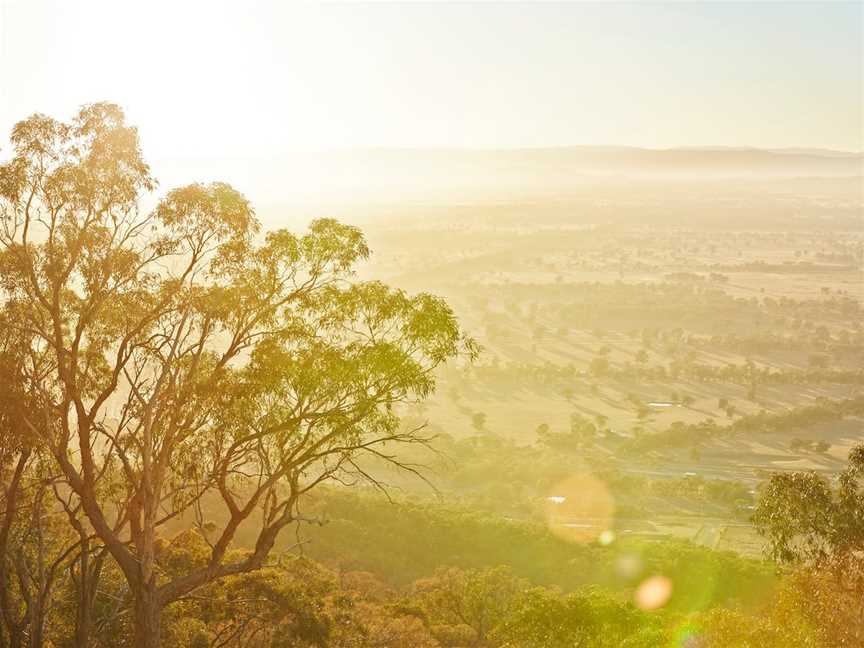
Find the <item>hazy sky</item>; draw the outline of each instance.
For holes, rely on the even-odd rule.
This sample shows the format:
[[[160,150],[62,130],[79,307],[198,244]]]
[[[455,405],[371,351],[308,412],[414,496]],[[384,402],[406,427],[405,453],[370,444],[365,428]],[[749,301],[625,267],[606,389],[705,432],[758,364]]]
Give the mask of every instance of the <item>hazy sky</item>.
[[[5,135],[15,121],[37,110],[65,118],[81,103],[104,99],[120,102],[140,129],[151,160],[195,156],[271,156],[287,151],[349,147],[526,147],[603,144],[661,147],[704,145],[862,149],[863,9],[860,3],[492,4],[293,4],[286,2],[209,2],[0,0],[0,128]]]

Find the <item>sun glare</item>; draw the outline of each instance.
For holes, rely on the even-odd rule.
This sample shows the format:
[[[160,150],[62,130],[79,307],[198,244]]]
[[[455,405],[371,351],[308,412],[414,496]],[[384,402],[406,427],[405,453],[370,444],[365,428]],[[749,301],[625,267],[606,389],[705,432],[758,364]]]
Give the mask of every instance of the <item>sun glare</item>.
[[[270,24],[255,3],[156,3],[90,2],[86,12],[70,5],[61,6],[58,21],[91,37],[80,39],[82,51],[78,54],[92,66],[92,72],[83,86],[77,77],[69,76],[69,93],[81,97],[104,97],[123,105],[133,122],[140,125],[143,141],[154,157],[183,155],[196,158],[265,155],[286,151],[334,148],[346,143],[339,138],[344,128],[327,117],[335,96],[331,86],[337,79],[342,93],[352,81],[338,69],[349,57],[347,38],[337,38],[339,26],[306,16],[299,27],[302,8],[286,9],[279,25]]]
[[[0,647],[271,648],[294,646],[437,648],[864,646],[864,90],[864,4],[833,2],[303,2],[271,0],[0,0]]]

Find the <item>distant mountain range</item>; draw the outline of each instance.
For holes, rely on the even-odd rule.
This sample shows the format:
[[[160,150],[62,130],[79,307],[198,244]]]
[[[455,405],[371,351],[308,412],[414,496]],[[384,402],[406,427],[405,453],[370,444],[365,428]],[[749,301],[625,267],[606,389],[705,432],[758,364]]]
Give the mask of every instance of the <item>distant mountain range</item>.
[[[377,165],[416,165],[417,169],[429,167],[436,169],[443,163],[493,169],[548,171],[554,169],[556,173],[662,175],[668,174],[703,175],[743,175],[796,176],[800,175],[831,176],[860,176],[864,170],[864,153],[811,149],[775,149],[699,147],[652,149],[630,147],[574,146],[554,148],[472,150],[468,149],[374,149],[317,154],[334,163],[363,163]]]
[[[694,146],[690,147],[674,147],[670,149],[657,149],[660,150],[685,150],[708,151],[760,151],[773,153],[783,155],[793,154],[794,155],[809,155],[825,157],[843,157],[860,158],[863,153],[857,152],[816,148],[784,148],[762,149],[754,147],[734,147],[712,146]]]
[[[864,153],[814,149],[771,149],[707,147],[656,149],[610,146],[573,146],[554,148],[478,150],[464,149],[366,149],[311,153],[295,153],[264,159],[190,160],[174,161],[174,175],[181,183],[215,176],[236,183],[260,203],[301,201],[374,202],[476,200],[507,200],[515,196],[569,196],[580,194],[587,185],[605,184],[644,185],[685,184],[704,181],[714,184],[726,180],[757,181],[764,180],[794,188],[799,180],[858,182],[864,177]],[[182,177],[194,170],[195,176]]]

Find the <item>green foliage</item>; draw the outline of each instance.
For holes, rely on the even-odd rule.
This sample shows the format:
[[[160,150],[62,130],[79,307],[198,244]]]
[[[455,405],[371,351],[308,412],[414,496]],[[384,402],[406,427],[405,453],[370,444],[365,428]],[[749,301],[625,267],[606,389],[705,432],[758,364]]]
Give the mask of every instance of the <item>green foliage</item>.
[[[618,647],[642,625],[647,623],[646,617],[632,606],[606,594],[590,590],[562,596],[539,587],[526,592],[519,597],[510,616],[495,633],[497,643],[504,648],[523,648]]]
[[[769,555],[776,560],[789,563],[805,562],[819,564],[832,558],[864,550],[864,496],[860,482],[864,472],[864,445],[858,444],[849,454],[850,465],[839,477],[836,489],[823,477],[814,472],[774,474],[763,488],[753,520],[755,528],[767,538]]]
[[[864,569],[864,491],[861,480],[864,475],[864,445],[858,444],[849,452],[849,465],[839,476],[835,485],[814,472],[773,474],[763,489],[753,520],[755,527],[768,540],[767,551],[772,558],[783,563],[798,566],[799,570],[792,580],[793,588],[784,590],[788,623],[808,623],[828,638],[828,645],[847,646],[860,645],[864,640]]]
[[[786,648],[790,646],[799,646],[803,648],[827,648],[827,644],[821,641],[818,634],[809,628],[784,625],[768,615],[757,617],[749,616],[736,610],[719,608],[700,616],[691,622],[689,633],[701,648]]]
[[[461,570],[454,568],[441,568],[431,577],[415,581],[412,586],[413,598],[425,614],[425,618],[443,645],[450,645],[454,638],[464,636],[470,645],[484,645],[491,633],[514,614],[515,602],[520,593],[528,586],[527,582],[514,576],[508,567],[500,566],[479,570]]]
[[[449,304],[426,293],[412,296],[378,282],[355,280],[354,268],[370,254],[361,230],[328,218],[313,221],[302,236],[281,229],[262,236],[250,201],[226,183],[195,184],[169,191],[148,214],[138,208],[156,184],[142,155],[137,134],[116,105],[101,103],[83,107],[68,124],[37,114],[13,127],[11,159],[0,168],[0,369],[22,407],[0,403],[0,439],[13,430],[16,448],[40,443],[52,479],[69,489],[64,501],[79,526],[80,543],[99,542],[126,580],[134,609],[136,642],[149,648],[159,643],[161,608],[221,578],[262,569],[279,533],[298,518],[299,499],[324,481],[378,481],[357,463],[362,455],[398,465],[393,446],[429,442],[418,430],[401,430],[396,405],[423,401],[434,389],[436,367],[460,354],[473,360],[479,348],[461,330]],[[221,510],[220,526],[207,528],[208,542],[195,556],[178,554],[159,571],[157,539],[161,525],[197,505],[208,494]],[[240,555],[228,551],[241,525],[258,527],[253,551]]]
[[[726,397],[716,400],[731,422],[674,423],[655,435],[638,428],[623,444],[604,414],[583,407],[586,391],[614,406],[615,392],[652,382],[676,404],[691,407],[699,390],[669,380],[736,385],[752,400],[772,394],[767,385],[862,385],[860,302],[825,286],[818,299],[740,298],[720,288],[727,276],[674,272],[667,283],[605,284],[506,285],[508,293],[526,295],[533,351],[547,343],[570,345],[575,329],[592,330],[598,340],[585,372],[583,348],[563,365],[497,360],[470,375],[538,388],[581,407],[564,430],[542,423],[535,444],[520,445],[487,429],[487,414],[461,403],[473,392],[451,385],[451,395],[477,434],[459,439],[443,435],[433,450],[418,406],[435,391],[439,366],[458,355],[475,359],[479,346],[464,335],[449,304],[427,293],[413,294],[353,274],[371,253],[361,230],[328,218],[313,221],[305,232],[262,231],[250,201],[226,183],[194,184],[168,191],[148,213],[139,208],[157,186],[140,149],[137,132],[113,103],[85,105],[68,123],[36,114],[13,127],[11,156],[0,172],[0,646],[124,648],[130,644],[187,647],[478,648],[582,646],[638,648],[693,644],[703,647],[864,646],[864,498],[864,446],[856,447],[837,483],[814,473],[774,475],[762,491],[754,522],[768,540],[769,556],[796,569],[776,577],[775,566],[683,542],[628,539],[623,521],[646,515],[651,503],[743,507],[753,499],[747,484],[733,481],[633,475],[614,453],[687,448],[698,461],[703,443],[732,435],[794,431],[864,414],[862,396],[740,417]],[[607,488],[619,512],[603,542],[569,542],[542,518],[547,496],[576,466]],[[445,451],[437,484],[466,507],[403,497],[390,504],[346,487],[365,481],[384,491],[384,480],[405,473],[415,478],[435,449]],[[776,369],[763,364],[699,362],[698,349],[729,350],[759,358],[767,350],[797,353],[809,361],[804,367]],[[659,574],[672,582],[672,595],[661,612],[639,611],[630,601],[641,582]],[[815,271],[812,263],[779,266],[744,262],[728,270]],[[641,422],[660,414],[631,391],[626,400]],[[486,322],[489,335],[505,341],[511,332],[504,319]],[[826,452],[828,442],[795,439],[794,451]],[[621,321],[640,350],[619,347]],[[301,542],[281,532],[311,520]],[[273,549],[306,549],[320,563]],[[525,320],[524,303],[511,302],[511,314]],[[322,483],[339,484],[315,497]],[[833,358],[853,368],[831,368]]]
[[[544,524],[514,521],[453,507],[435,506],[422,502],[395,501],[392,505],[370,495],[360,495],[340,490],[329,490],[321,504],[329,523],[306,531],[310,541],[306,551],[310,556],[329,564],[337,564],[346,569],[370,571],[397,585],[403,586],[446,565],[466,569],[481,569],[502,565],[508,566],[514,575],[536,584],[571,591],[591,584],[628,592],[650,574],[662,574],[673,580],[676,589],[669,606],[679,610],[699,610],[733,600],[756,600],[772,587],[774,579],[770,566],[725,552],[718,552],[684,542],[619,541],[610,546],[573,543],[555,536]],[[622,565],[634,565],[636,570],[622,570]]]
[[[578,413],[573,413],[570,417],[570,427],[568,432],[556,432],[551,430],[548,425],[537,429],[538,442],[551,449],[561,452],[573,453],[586,445],[590,445],[596,438],[598,425],[605,425],[605,417],[598,417],[597,425]]]
[[[756,414],[743,416],[727,426],[718,426],[712,418],[695,424],[674,423],[666,429],[653,434],[630,440],[622,449],[625,452],[635,453],[656,449],[667,449],[690,446],[694,443],[743,434],[787,432],[847,418],[864,416],[864,396],[840,400],[818,399],[816,404],[799,407],[783,411],[770,413],[763,410]]]
[[[198,595],[172,605],[168,610],[166,642],[179,648],[196,648],[200,646],[231,646],[241,648],[374,648],[434,648],[438,645],[419,614],[409,608],[393,593],[375,594],[381,589],[360,574],[336,574],[307,559],[282,555],[273,566],[253,572],[229,577],[201,589]],[[190,539],[177,537],[165,549],[170,552],[178,541],[185,546]]]

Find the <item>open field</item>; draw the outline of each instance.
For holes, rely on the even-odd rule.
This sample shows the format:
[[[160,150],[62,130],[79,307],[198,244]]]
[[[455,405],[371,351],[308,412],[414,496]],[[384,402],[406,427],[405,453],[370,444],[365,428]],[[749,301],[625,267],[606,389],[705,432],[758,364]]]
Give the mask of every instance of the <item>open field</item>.
[[[592,422],[598,434],[558,457],[573,473],[599,466],[651,481],[695,479],[742,484],[754,494],[772,471],[813,470],[831,476],[843,469],[850,448],[864,438],[864,417],[854,415],[751,432],[721,433],[664,446],[643,441],[676,427],[694,428],[707,423],[723,430],[742,418],[793,412],[823,402],[839,403],[864,395],[864,233],[847,222],[848,205],[798,196],[804,216],[784,231],[771,222],[765,200],[749,202],[737,187],[720,204],[732,205],[728,223],[692,225],[673,215],[669,223],[650,227],[627,221],[627,210],[647,207],[635,197],[619,219],[593,221],[591,213],[577,213],[566,223],[563,208],[548,205],[536,211],[537,218],[507,226],[519,209],[501,204],[460,208],[461,218],[437,208],[419,208],[400,222],[389,216],[370,220],[370,240],[375,253],[367,272],[409,289],[444,295],[484,351],[476,364],[449,367],[440,374],[439,390],[420,410],[409,412],[413,420],[427,420],[431,431],[458,439],[503,440],[517,453],[543,446],[538,430],[567,435],[576,419]],[[758,555],[762,546],[748,522],[749,502],[706,504],[699,496],[642,498],[619,492],[617,529],[633,536],[686,538],[707,546]],[[543,499],[543,488],[527,488],[522,497]],[[635,439],[648,449],[634,453],[622,451]],[[757,213],[752,230],[742,212],[749,206]],[[591,520],[572,518],[566,524],[591,527]],[[473,493],[470,479],[452,490]],[[816,227],[822,221],[839,227]]]

